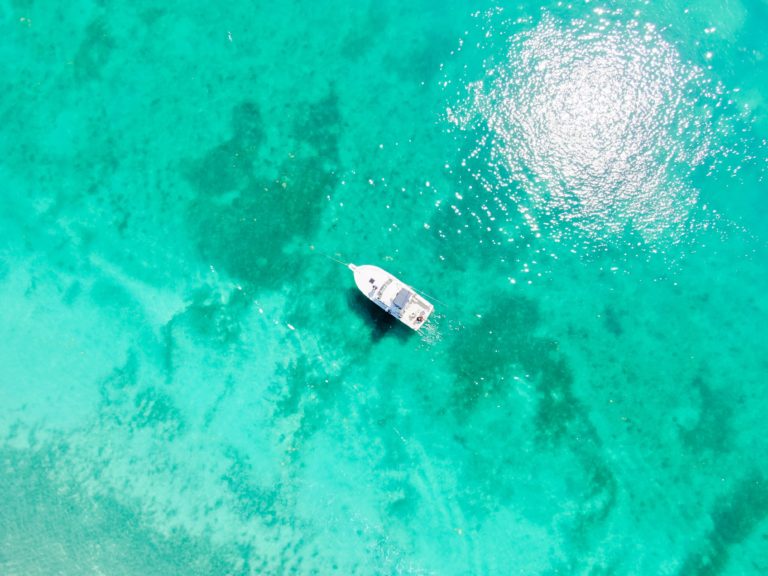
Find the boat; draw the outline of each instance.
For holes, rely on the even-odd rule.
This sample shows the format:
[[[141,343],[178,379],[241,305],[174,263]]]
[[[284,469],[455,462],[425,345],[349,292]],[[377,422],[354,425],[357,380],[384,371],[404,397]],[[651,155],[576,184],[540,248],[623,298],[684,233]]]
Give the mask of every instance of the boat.
[[[388,313],[396,318],[410,328],[417,331],[423,326],[435,307],[425,299],[415,290],[388,272],[376,266],[370,265],[363,265],[357,266],[351,263],[346,265],[354,273],[354,277],[357,287],[368,299]]]

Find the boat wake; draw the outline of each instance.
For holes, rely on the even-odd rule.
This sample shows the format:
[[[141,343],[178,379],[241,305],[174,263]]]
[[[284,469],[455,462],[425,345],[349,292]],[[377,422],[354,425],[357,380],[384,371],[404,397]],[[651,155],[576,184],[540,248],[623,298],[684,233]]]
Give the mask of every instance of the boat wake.
[[[432,313],[429,323],[425,325],[418,331],[422,345],[431,346],[440,342],[444,336],[444,332],[441,328],[441,326],[445,320],[445,315],[441,313]]]

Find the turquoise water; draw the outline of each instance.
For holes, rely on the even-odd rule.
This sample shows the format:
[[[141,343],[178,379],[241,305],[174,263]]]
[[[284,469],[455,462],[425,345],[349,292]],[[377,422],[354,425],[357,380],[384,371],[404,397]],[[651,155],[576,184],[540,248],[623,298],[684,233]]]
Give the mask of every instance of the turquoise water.
[[[690,2],[398,3],[104,3],[2,2],[0,133],[0,375],[0,573],[9,575],[442,574],[763,574],[768,572],[768,267],[766,173],[768,126],[768,6],[759,0]],[[383,266],[437,299],[435,313],[420,334],[389,321],[356,293],[350,272],[321,255]]]

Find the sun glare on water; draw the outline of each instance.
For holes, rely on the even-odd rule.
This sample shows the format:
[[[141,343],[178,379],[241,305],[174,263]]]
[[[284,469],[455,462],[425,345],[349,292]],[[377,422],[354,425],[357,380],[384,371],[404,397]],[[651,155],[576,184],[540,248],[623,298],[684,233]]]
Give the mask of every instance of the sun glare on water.
[[[545,229],[554,237],[573,233],[608,242],[621,238],[652,244],[679,238],[688,225],[690,211],[697,201],[697,192],[690,182],[690,173],[707,158],[710,142],[708,116],[700,87],[702,73],[697,67],[683,63],[676,51],[651,24],[605,20],[562,23],[547,15],[535,28],[509,36],[505,41],[508,48],[502,58],[489,47],[482,78],[467,78],[465,97],[447,116],[460,130],[470,133],[465,165],[482,187],[481,195],[492,195],[495,208],[518,210],[534,231]],[[490,209],[486,215],[495,220],[497,215]]]

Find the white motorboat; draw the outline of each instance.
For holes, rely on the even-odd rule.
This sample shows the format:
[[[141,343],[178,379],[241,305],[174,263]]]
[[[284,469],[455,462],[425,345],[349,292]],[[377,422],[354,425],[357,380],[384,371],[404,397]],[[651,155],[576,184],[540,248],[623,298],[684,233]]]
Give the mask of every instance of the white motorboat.
[[[433,305],[427,301],[412,288],[381,268],[371,265],[356,266],[352,264],[347,264],[348,268],[353,271],[356,285],[365,296],[378,306],[414,330],[419,330],[424,324],[434,309]]]

